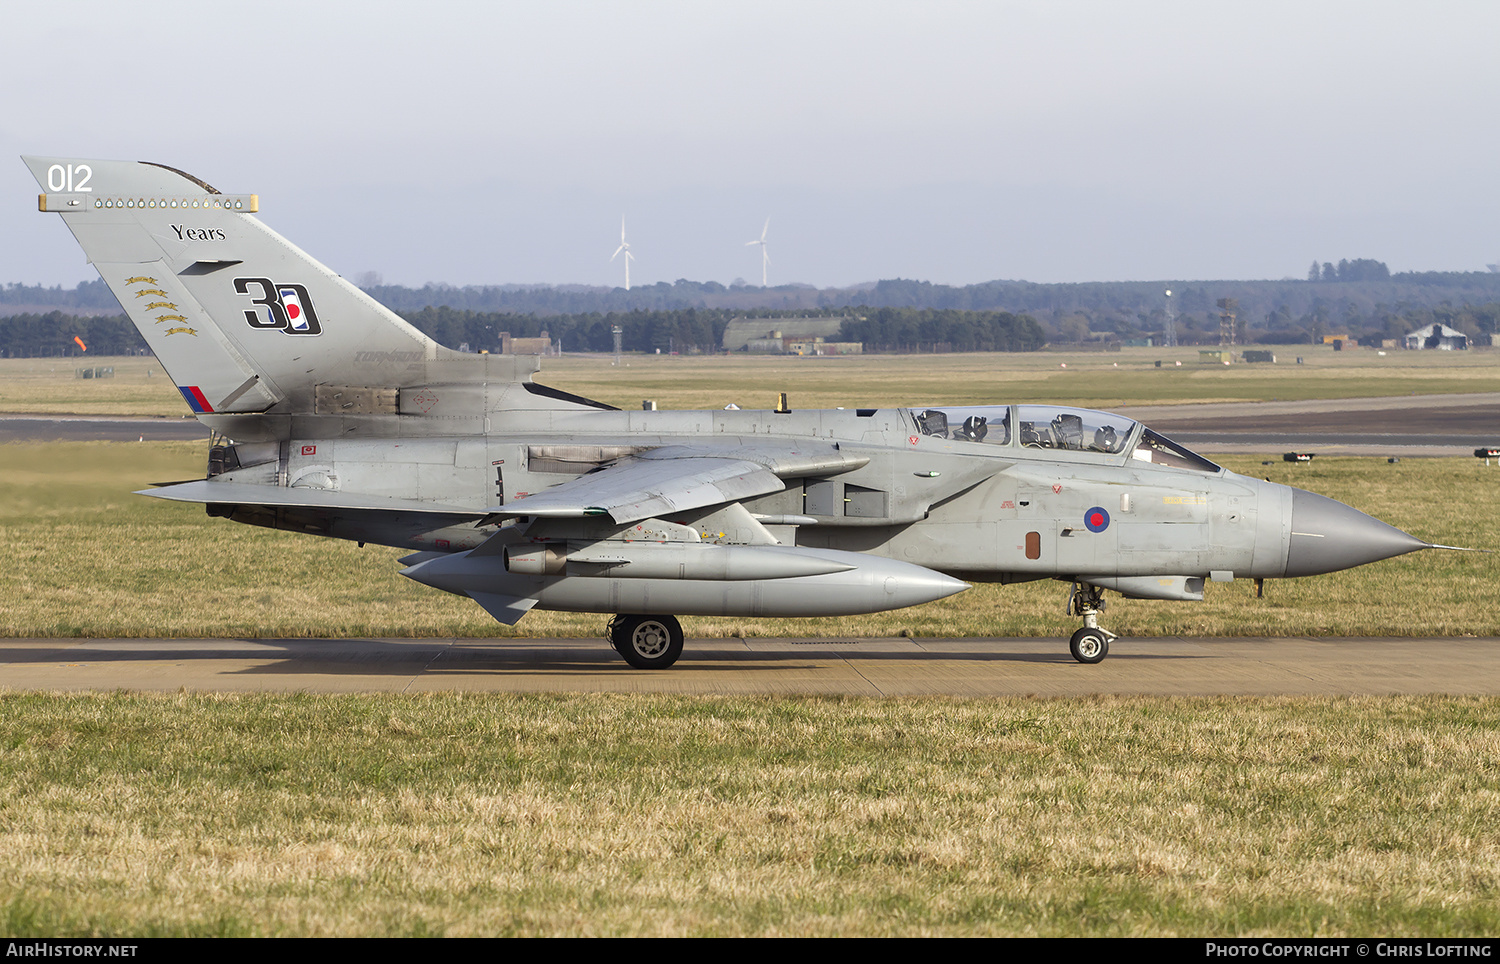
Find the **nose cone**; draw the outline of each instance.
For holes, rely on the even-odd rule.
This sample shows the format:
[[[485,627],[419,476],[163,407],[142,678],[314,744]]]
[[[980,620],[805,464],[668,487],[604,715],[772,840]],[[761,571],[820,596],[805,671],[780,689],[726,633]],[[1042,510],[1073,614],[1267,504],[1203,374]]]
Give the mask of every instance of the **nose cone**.
[[[916,576],[887,577],[884,581],[884,588],[887,595],[886,604],[892,609],[923,604],[957,594],[970,588],[969,584],[944,574],[929,571],[926,575]]]
[[[1340,502],[1301,489],[1293,489],[1291,536],[1285,574],[1290,577],[1335,572],[1429,547],[1429,544]]]

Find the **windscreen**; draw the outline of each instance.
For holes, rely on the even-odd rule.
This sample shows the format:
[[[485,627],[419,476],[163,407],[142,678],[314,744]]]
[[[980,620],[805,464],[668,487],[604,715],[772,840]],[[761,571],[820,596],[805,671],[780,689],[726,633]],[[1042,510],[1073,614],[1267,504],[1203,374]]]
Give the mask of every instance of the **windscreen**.
[[[1161,465],[1212,473],[1222,471],[1219,466],[1148,428],[1143,433],[1132,454],[1133,459]]]

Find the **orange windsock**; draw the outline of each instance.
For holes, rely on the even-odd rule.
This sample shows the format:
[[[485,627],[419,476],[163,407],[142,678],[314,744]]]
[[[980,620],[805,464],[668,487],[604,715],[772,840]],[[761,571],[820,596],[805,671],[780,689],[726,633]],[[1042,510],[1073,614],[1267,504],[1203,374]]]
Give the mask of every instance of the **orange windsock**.
[[[82,351],[87,351],[87,347],[80,337],[75,335],[73,341],[79,346]]]

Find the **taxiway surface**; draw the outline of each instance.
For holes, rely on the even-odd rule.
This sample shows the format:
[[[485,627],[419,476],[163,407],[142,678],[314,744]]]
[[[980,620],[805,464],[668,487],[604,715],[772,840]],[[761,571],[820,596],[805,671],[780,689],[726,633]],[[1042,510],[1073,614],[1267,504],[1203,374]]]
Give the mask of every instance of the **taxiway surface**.
[[[1048,638],[964,639],[689,639],[682,661],[668,671],[633,671],[599,639],[0,639],[0,686],[25,691],[360,692],[595,692],[754,695],[946,696],[981,697],[1128,695],[1500,695],[1500,638],[1160,638],[1121,639],[1102,664],[1087,666],[1071,660],[1064,641]]]
[[[1462,394],[1244,403],[1193,403],[1119,408],[1118,413],[1137,419],[1189,447],[1206,454],[1229,452],[1276,452],[1315,449],[1330,455],[1421,456],[1470,456],[1475,448],[1500,444],[1500,392]],[[161,440],[208,438],[207,428],[191,418],[12,414],[0,413],[0,441]]]
[[[1196,451],[1211,454],[1230,452],[1274,452],[1315,450],[1324,454],[1398,457],[1471,456],[1476,448],[1500,445],[1500,392],[1233,403],[1195,403],[1128,407],[1118,410]]]

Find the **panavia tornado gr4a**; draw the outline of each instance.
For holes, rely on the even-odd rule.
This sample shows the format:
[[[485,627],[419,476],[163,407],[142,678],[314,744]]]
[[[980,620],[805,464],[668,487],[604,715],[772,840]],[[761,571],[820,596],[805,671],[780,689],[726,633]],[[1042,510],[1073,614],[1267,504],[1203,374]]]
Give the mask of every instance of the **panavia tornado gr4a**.
[[[608,640],[632,667],[663,668],[678,660],[684,640],[676,615],[771,617],[846,615],[907,607],[959,593],[972,581],[1064,580],[1073,584],[1070,610],[1083,622],[1069,644],[1076,660],[1098,663],[1116,636],[1098,623],[1104,590],[1135,598],[1200,600],[1206,579],[1290,577],[1337,571],[1427,547],[1427,543],[1338,502],[1302,490],[1233,474],[1127,417],[1053,405],[944,406],[809,411],[624,411],[532,382],[532,358],[461,353],[440,346],[261,223],[256,194],[226,194],[181,171],[153,163],[26,157],[41,188],[40,210],[60,214],[198,417],[216,434],[206,478],[142,493],[206,505],[209,514],[251,524],[410,549],[402,575],[472,599],[503,623],[516,624],[531,608],[609,613]]]

